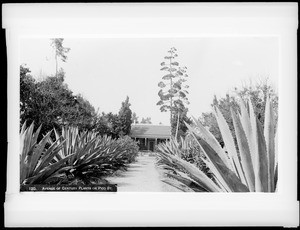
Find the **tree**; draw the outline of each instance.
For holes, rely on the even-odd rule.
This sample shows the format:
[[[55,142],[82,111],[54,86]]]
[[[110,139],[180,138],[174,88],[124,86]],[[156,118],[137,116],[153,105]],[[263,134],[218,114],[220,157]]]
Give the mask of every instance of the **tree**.
[[[124,135],[128,135],[130,133],[132,121],[132,112],[130,108],[131,104],[129,102],[129,97],[127,96],[125,101],[123,102],[120,110],[118,116],[120,122],[119,133],[120,136]]]
[[[74,96],[72,92],[64,82],[65,73],[62,71],[58,72],[57,76],[48,76],[43,80],[37,81],[29,74],[30,70],[22,65],[20,68],[20,121],[22,125],[26,120],[30,125],[34,120],[36,128],[42,125],[41,134],[44,134],[54,128],[60,131],[61,127],[65,125],[72,126],[78,126],[80,130],[87,129],[93,129],[94,127],[96,115],[94,107],[85,99],[80,95]]]
[[[27,119],[29,123],[33,123],[34,119],[32,112],[34,108],[33,107],[35,103],[36,95],[36,89],[35,84],[36,84],[35,80],[30,74],[30,69],[26,67],[21,65],[20,68],[20,127],[22,127],[22,125]]]
[[[70,51],[70,48],[67,48],[63,47],[63,44],[64,38],[55,38],[51,39],[51,46],[54,48],[55,52],[56,70],[56,74],[55,74],[57,77],[58,69],[58,58],[59,58],[64,62],[66,62],[67,58],[66,54]]]
[[[139,118],[134,111],[132,114],[132,123],[134,123],[138,124],[139,123],[138,118]]]
[[[112,131],[112,130],[109,126],[109,122],[107,117],[105,113],[103,111],[101,115],[97,115],[97,116],[95,131],[98,132],[101,136],[106,135],[111,135]]]
[[[168,51],[169,55],[164,57],[168,62],[162,62],[161,65],[162,66],[161,70],[168,73],[162,77],[162,81],[159,82],[158,85],[160,88],[158,95],[160,99],[157,104],[162,112],[170,111],[170,121],[172,129],[172,135],[177,137],[180,124],[179,125],[181,114],[188,112],[187,106],[189,103],[187,96],[188,92],[187,89],[190,87],[185,83],[188,76],[186,73],[187,67],[180,67],[178,62],[174,60],[178,57],[176,48],[173,47]]]
[[[76,118],[76,110],[73,109],[76,107],[76,101],[72,93],[64,82],[65,74],[63,71],[59,71],[56,76],[50,76],[46,77],[44,81],[37,82],[36,87],[39,97],[35,100],[37,101],[35,111],[38,115],[35,121],[39,124],[43,124],[42,131],[47,131],[53,128],[60,130],[61,125],[69,125],[74,124],[74,120],[72,118]]]
[[[141,123],[142,124],[152,124],[151,119],[151,117],[146,117],[148,118],[142,118]]]
[[[79,94],[74,97],[75,102],[75,106],[72,107],[70,112],[69,119],[72,124],[73,125],[77,126],[80,130],[91,130],[96,127],[95,126],[96,120],[97,115],[95,109],[90,103],[89,101],[85,99],[82,95]],[[64,107],[68,109],[70,110],[69,106]],[[68,114],[67,112],[66,110],[66,114]]]
[[[63,115],[61,109],[63,102],[66,98],[63,98],[59,95],[63,94],[65,97],[69,97],[67,89],[62,85],[63,79],[63,73],[59,73],[57,77],[48,77],[44,80],[39,82],[35,81],[29,74],[30,70],[21,66],[20,69],[20,97],[21,123],[27,122],[30,123],[34,121],[37,127],[42,124],[42,128],[41,132],[42,134],[54,128],[59,128],[58,118]]]
[[[121,124],[120,119],[118,114],[114,114],[111,112],[107,114],[106,114],[105,118],[107,122],[108,133],[106,134],[112,136],[112,138],[117,138],[124,134],[121,129]]]
[[[238,100],[242,99],[242,100],[246,101],[249,97],[251,99],[256,115],[263,126],[264,126],[264,122],[265,106],[267,95],[269,95],[275,112],[275,121],[277,124],[278,116],[278,96],[270,84],[268,84],[267,79],[258,83],[254,86],[248,85],[244,86],[240,89],[235,87],[232,95],[227,94],[225,98],[217,99],[215,96],[212,105],[213,106],[217,105],[228,124],[232,134],[235,139],[234,127],[233,123],[230,110],[230,106],[234,111],[239,111]],[[204,126],[208,127],[210,132],[214,135],[219,142],[223,145],[223,141],[217,122],[216,118],[212,112],[202,113],[200,119]]]
[[[262,80],[254,85],[255,86],[250,85],[246,85],[239,89],[236,86],[234,90],[235,94],[245,100],[248,98],[250,98],[255,108],[255,112],[258,118],[262,124],[264,124],[265,106],[267,96],[269,95],[274,108],[275,114],[275,120],[277,123],[278,117],[278,96],[272,86],[268,83],[268,79],[267,78],[263,80]]]
[[[127,135],[130,133],[131,127],[133,120],[132,112],[130,108],[129,97],[127,96],[126,100],[123,102],[119,111],[118,114],[114,114],[111,112],[107,113],[107,114],[103,112],[102,115],[98,115],[95,127],[95,130],[101,135],[107,135],[112,137],[113,138],[118,138],[122,136]]]

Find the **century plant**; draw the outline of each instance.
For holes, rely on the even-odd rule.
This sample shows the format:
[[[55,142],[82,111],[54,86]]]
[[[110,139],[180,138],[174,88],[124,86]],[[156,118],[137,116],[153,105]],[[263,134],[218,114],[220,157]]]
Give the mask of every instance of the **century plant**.
[[[256,116],[250,99],[247,101],[240,100],[240,107],[239,111],[231,111],[237,143],[237,147],[231,132],[223,116],[218,107],[214,107],[214,111],[222,137],[226,146],[223,149],[216,139],[198,120],[194,119],[194,125],[191,126],[187,125],[194,139],[199,146],[204,156],[201,158],[214,176],[211,178],[204,172],[192,164],[182,159],[182,149],[176,146],[176,140],[171,140],[172,144],[160,145],[159,148],[160,163],[165,165],[171,171],[167,175],[173,179],[166,182],[184,191],[229,192],[275,192],[277,189],[277,175],[278,171],[277,154],[277,132],[275,136],[275,125],[274,112],[269,97],[267,97],[265,112],[264,129]]]
[[[116,140],[106,136],[101,136],[96,133],[91,131],[79,132],[77,127],[62,127],[62,134],[60,134],[54,128],[55,140],[50,137],[52,131],[46,134],[38,144],[37,140],[41,127],[39,127],[33,134],[33,122],[30,127],[26,129],[26,124],[23,125],[20,135],[21,154],[20,159],[20,184],[79,184],[108,183],[103,177],[110,174],[119,169],[124,168],[135,159],[138,151],[137,145],[134,141],[127,137],[120,138]]]
[[[60,150],[64,147],[64,141],[58,143],[58,141],[50,143],[50,136],[52,131],[48,132],[42,139],[38,144],[37,141],[41,128],[41,126],[33,133],[34,127],[33,123],[26,129],[26,121],[22,127],[20,134],[20,184],[32,184],[37,183],[42,178],[46,178],[50,177],[55,171],[61,168],[70,157],[72,157],[72,154],[60,161],[56,161],[55,163],[51,163],[55,158]],[[49,145],[47,149],[46,147],[47,143]]]
[[[177,138],[178,134],[180,117],[182,121],[186,116],[187,110],[188,112],[187,105],[189,104],[188,97],[188,89],[189,87],[186,83],[188,76],[187,71],[187,67],[180,67],[176,59],[178,57],[176,48],[172,47],[168,52],[170,54],[164,57],[165,61],[161,63],[162,68],[160,70],[165,72],[165,73],[158,85],[160,89],[158,93],[159,99],[157,104],[162,112],[170,111],[170,123],[172,127],[171,134]]]
[[[79,132],[77,127],[62,127],[62,140],[66,140],[64,147],[60,150],[59,155],[62,159],[73,154],[73,156],[67,161],[67,165],[59,170],[51,179],[51,181],[62,183],[74,184],[107,183],[106,179],[101,179],[119,169],[124,168],[135,159],[138,151],[136,143],[132,140],[125,137],[117,139],[117,140],[105,135],[101,137],[95,132],[91,131]],[[57,140],[61,139],[57,131],[55,129],[56,138]],[[47,180],[46,182],[51,182]]]

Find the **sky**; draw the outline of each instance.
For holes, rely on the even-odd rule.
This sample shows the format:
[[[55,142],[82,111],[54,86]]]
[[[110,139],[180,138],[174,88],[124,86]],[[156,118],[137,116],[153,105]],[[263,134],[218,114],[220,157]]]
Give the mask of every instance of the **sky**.
[[[81,94],[100,112],[109,112],[118,113],[122,103],[128,95],[132,111],[136,113],[139,119],[150,117],[153,124],[169,124],[169,113],[161,111],[156,104],[159,100],[158,93],[159,89],[158,84],[165,73],[161,69],[160,63],[163,62],[168,50],[172,47],[176,47],[178,56],[177,61],[179,65],[187,67],[189,91],[189,116],[200,117],[202,113],[211,111],[211,103],[215,94],[218,98],[225,97],[226,93],[232,93],[234,87],[239,87],[256,83],[267,78],[276,91],[278,87],[279,67],[279,52],[278,39],[274,37],[212,37],[190,38],[77,38],[65,38],[63,45],[71,49],[68,55],[66,63],[59,61],[59,67],[63,68],[66,73],[65,81],[74,94]],[[55,74],[55,64],[54,51],[50,44],[50,38],[27,38],[20,41],[20,64],[26,64],[35,78],[40,79],[44,76]]]

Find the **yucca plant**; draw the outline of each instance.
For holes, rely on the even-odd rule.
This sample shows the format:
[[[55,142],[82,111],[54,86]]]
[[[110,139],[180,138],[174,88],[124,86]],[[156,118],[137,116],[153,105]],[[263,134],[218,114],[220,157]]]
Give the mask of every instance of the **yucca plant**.
[[[173,173],[168,173],[168,176],[173,179],[164,181],[184,191],[230,192],[272,192],[276,191],[277,179],[277,155],[276,151],[277,139],[275,133],[275,129],[274,112],[269,98],[268,97],[266,103],[264,129],[255,114],[250,98],[247,102],[240,100],[240,111],[235,111],[231,110],[237,144],[236,146],[234,138],[223,116],[218,107],[214,107],[214,111],[223,140],[226,148],[222,148],[216,139],[198,120],[194,119],[195,124],[191,126],[187,125],[196,142],[199,146],[205,157],[202,159],[213,174],[213,178],[209,178],[207,174],[203,172],[193,164],[181,159],[182,150],[176,145],[176,141],[174,140],[167,144],[159,146],[160,163],[165,165]]]

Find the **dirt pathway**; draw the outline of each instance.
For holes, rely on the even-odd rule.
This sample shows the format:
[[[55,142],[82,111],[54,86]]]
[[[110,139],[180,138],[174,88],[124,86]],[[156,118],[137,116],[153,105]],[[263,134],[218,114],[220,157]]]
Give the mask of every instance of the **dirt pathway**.
[[[118,185],[118,192],[179,192],[181,191],[161,181],[163,175],[162,170],[155,165],[156,159],[155,155],[150,153],[140,153],[138,157],[136,162],[132,163],[125,172],[118,173],[118,175],[106,178],[109,182]]]

